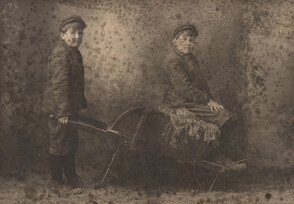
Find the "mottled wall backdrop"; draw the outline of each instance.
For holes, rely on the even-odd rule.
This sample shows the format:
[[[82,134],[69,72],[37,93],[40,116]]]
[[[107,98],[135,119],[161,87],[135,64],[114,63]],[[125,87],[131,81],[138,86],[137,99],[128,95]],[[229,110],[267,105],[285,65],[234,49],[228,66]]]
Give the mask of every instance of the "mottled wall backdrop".
[[[170,42],[172,32],[178,25],[189,22],[196,25],[200,33],[196,45],[195,53],[206,76],[213,93],[219,102],[229,109],[238,113],[240,119],[237,128],[237,135],[242,143],[241,147],[247,150],[250,165],[261,167],[270,166],[282,168],[293,166],[294,162],[293,116],[294,92],[293,94],[294,62],[293,17],[294,4],[286,1],[277,3],[270,1],[229,1],[185,0],[181,1],[171,0],[135,0],[107,1],[85,0],[81,1],[45,0],[2,0],[0,9],[1,21],[1,130],[0,150],[2,169],[33,163],[35,167],[44,166],[47,159],[48,143],[48,136],[46,120],[41,112],[42,95],[47,58],[56,43],[58,22],[64,17],[73,14],[80,15],[88,23],[80,50],[84,59],[86,75],[86,96],[88,100],[89,108],[85,114],[111,124],[123,111],[135,106],[154,107],[161,103],[164,87],[165,75],[161,68],[167,50],[171,48]],[[78,160],[81,167],[92,164],[99,165],[97,162],[102,150],[97,139],[89,135],[82,134]]]
[[[259,1],[259,3],[252,4],[248,10],[244,10],[242,17],[244,23],[249,27],[248,34],[248,41],[240,60],[247,68],[247,78],[249,83],[247,88],[248,98],[245,111],[247,116],[248,128],[248,137],[250,145],[248,152],[258,165],[286,167],[287,166],[293,166],[294,160],[293,149],[294,141],[294,106],[294,57],[294,30],[293,23],[294,17],[293,13],[294,9],[294,1]]]

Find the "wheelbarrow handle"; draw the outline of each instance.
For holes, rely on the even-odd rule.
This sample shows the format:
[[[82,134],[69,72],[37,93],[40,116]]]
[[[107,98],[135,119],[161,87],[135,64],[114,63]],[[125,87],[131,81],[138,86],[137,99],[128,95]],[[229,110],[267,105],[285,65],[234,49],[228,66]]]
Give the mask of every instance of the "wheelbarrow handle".
[[[79,129],[83,130],[87,132],[95,133],[99,132],[100,133],[105,134],[112,137],[119,137],[123,138],[126,142],[124,143],[130,143],[130,142],[132,139],[132,137],[127,135],[122,134],[117,131],[110,129],[105,129],[100,127],[94,126],[85,122],[81,121],[77,121],[69,119],[67,124],[74,126]],[[49,118],[53,120],[58,120],[58,117],[55,115],[50,113]]]

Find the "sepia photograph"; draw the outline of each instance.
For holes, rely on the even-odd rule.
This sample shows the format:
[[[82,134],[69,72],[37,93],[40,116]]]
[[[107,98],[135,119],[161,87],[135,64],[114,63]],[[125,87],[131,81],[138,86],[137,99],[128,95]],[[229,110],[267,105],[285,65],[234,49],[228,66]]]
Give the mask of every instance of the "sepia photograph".
[[[1,99],[0,120],[0,203],[7,204],[47,203],[126,204],[202,204],[210,203],[237,204],[244,203],[289,204],[294,203],[294,1],[289,0],[78,0],[0,0],[0,95]]]

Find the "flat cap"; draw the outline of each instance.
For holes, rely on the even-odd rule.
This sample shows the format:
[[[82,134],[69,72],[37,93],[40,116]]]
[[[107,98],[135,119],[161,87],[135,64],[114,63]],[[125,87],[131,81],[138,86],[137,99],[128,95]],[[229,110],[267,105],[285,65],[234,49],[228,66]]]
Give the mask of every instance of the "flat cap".
[[[72,15],[72,16],[67,17],[61,20],[60,24],[59,25],[59,32],[61,32],[63,27],[68,24],[70,23],[77,22],[81,24],[84,29],[86,26],[86,24],[81,17],[76,15]]]
[[[196,37],[198,36],[198,32],[195,26],[196,25],[190,24],[187,24],[183,25],[179,27],[174,31],[173,36],[175,38],[179,32],[186,30],[190,30],[194,33]]]

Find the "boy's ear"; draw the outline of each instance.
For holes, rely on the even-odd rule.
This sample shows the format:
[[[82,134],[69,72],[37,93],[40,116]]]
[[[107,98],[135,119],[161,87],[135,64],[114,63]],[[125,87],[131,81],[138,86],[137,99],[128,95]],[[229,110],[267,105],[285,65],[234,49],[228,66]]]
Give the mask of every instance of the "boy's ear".
[[[175,45],[177,40],[175,37],[172,41],[172,44]]]
[[[64,38],[65,33],[64,35],[64,33],[60,33],[60,36],[63,40]]]

